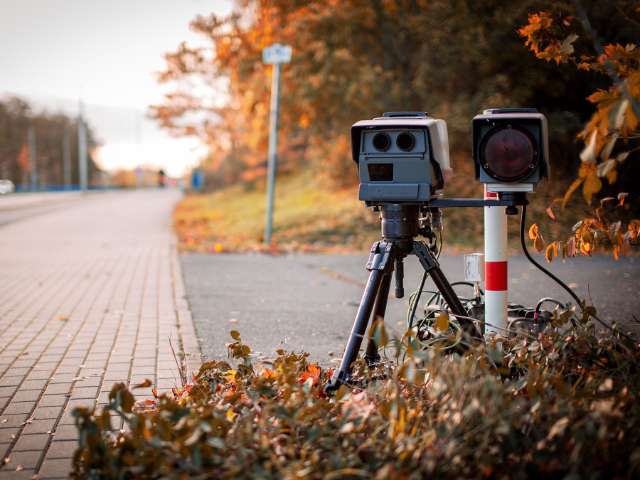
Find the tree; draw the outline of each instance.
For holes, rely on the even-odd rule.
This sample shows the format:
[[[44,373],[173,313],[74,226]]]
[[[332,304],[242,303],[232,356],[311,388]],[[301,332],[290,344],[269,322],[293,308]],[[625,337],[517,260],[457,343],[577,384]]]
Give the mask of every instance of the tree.
[[[526,39],[526,43],[539,59],[555,60],[557,64],[571,63],[580,69],[611,79],[608,89],[601,88],[587,98],[598,107],[586,127],[579,135],[585,145],[580,155],[581,163],[577,178],[570,186],[563,198],[556,199],[548,210],[549,215],[555,220],[552,209],[560,202],[563,210],[574,191],[581,186],[584,199],[590,205],[594,196],[603,190],[605,180],[610,185],[616,184],[619,171],[638,148],[635,144],[640,135],[640,52],[635,44],[610,44],[601,48],[582,5],[579,0],[574,3],[581,20],[582,29],[576,24],[574,15],[566,15],[560,12],[550,13],[545,11],[529,16],[529,24],[519,29],[519,34]],[[564,260],[565,256],[571,257],[577,250],[589,256],[598,244],[606,251],[613,250],[614,256],[628,256],[631,252],[631,240],[639,238],[640,220],[628,218],[624,229],[621,220],[610,222],[605,213],[605,203],[612,202],[616,198],[607,197],[602,199],[593,217],[585,218],[574,226],[575,235],[565,242],[555,241],[546,248],[546,256],[549,263],[560,251]],[[619,17],[636,27],[640,26],[631,16],[640,11],[633,2],[611,3]],[[622,176],[631,181],[634,197],[640,192],[637,184],[639,171],[637,163],[624,171]],[[537,250],[544,250],[545,245],[536,225],[531,226],[530,235]],[[629,190],[618,194],[616,208],[623,208],[629,194]],[[576,42],[586,34],[592,37],[590,41]]]
[[[558,68],[536,65],[535,59],[523,54],[516,30],[538,2],[476,2],[469,0],[436,3],[423,0],[374,0],[368,3],[351,0],[258,0],[241,2],[237,11],[228,17],[198,16],[190,26],[206,40],[202,47],[189,47],[183,42],[176,51],[166,55],[167,68],[157,75],[161,83],[175,83],[175,90],[159,105],[152,106],[152,115],[177,135],[196,134],[211,148],[210,164],[216,169],[225,158],[260,169],[266,160],[270,67],[261,63],[261,49],[275,42],[293,45],[293,61],[283,69],[280,122],[282,138],[304,144],[293,161],[311,163],[319,176],[336,181],[355,182],[350,159],[349,126],[359,119],[375,117],[388,110],[425,110],[448,122],[454,151],[468,153],[470,146],[469,119],[487,107],[532,106],[544,111],[550,119],[554,154],[560,171],[569,170],[575,156],[572,150],[573,136],[591,113],[585,97],[597,84],[588,75],[575,72],[563,65]]]

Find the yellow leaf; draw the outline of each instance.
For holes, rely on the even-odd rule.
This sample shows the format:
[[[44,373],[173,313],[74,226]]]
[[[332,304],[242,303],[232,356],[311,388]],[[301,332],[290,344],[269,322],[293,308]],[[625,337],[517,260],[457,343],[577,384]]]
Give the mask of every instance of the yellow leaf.
[[[609,182],[609,186],[610,185],[614,184],[617,180],[617,172],[616,170],[612,170],[607,173],[606,177]]]
[[[583,188],[583,196],[585,200],[588,204],[591,204],[592,196],[597,193],[602,189],[602,181],[598,177],[596,173],[594,172],[586,178]]]
[[[529,232],[529,236],[531,240],[535,240],[536,237],[538,237],[538,228],[537,224],[533,224],[530,228]]]
[[[449,328],[449,317],[447,311],[443,311],[436,317],[435,322],[435,327],[438,331],[443,332],[447,331]]]
[[[630,103],[627,107],[625,117],[625,122],[627,126],[628,130],[632,132],[635,131],[638,126],[640,122],[638,118],[633,111],[631,104]]]

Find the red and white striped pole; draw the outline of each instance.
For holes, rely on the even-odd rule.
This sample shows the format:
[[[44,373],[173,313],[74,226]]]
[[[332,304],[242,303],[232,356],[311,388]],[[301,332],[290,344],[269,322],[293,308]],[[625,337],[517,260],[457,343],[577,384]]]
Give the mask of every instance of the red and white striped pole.
[[[484,223],[485,231],[484,235],[485,253],[485,321],[502,329],[506,329],[508,324],[507,267],[508,254],[507,249],[508,245],[507,222],[507,217],[504,206],[496,206],[494,207],[484,207]],[[484,198],[486,200],[498,199],[498,193],[487,192],[486,184]],[[492,332],[504,334],[504,330],[499,330],[487,325],[486,330]]]

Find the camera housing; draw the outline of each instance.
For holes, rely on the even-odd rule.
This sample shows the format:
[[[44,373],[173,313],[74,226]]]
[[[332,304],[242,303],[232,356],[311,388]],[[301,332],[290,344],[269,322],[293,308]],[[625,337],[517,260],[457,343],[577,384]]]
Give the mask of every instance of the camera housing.
[[[369,120],[359,121],[351,127],[352,158],[358,164],[360,182],[359,199],[369,205],[380,205],[398,203],[419,205],[441,196],[446,181],[452,177],[453,173],[449,163],[449,145],[446,123],[442,120],[430,118],[425,112],[389,112],[380,117]]]
[[[475,179],[486,184],[488,192],[534,192],[537,185],[550,178],[547,120],[543,114],[538,113],[536,109],[520,108],[509,108],[505,109],[489,109],[472,119],[472,151],[475,169]]]

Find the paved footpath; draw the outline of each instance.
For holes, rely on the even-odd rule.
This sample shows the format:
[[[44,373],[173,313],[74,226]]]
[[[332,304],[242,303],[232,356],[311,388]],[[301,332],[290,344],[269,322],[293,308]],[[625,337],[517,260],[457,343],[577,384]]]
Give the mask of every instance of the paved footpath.
[[[0,460],[0,479],[39,479],[68,478],[77,437],[72,410],[79,406],[101,406],[107,404],[109,390],[117,381],[133,385],[150,379],[160,393],[180,383],[178,368],[169,344],[169,338],[177,352],[183,348],[187,355],[187,372],[196,371],[199,360],[198,346],[186,300],[180,267],[171,232],[171,211],[180,194],[177,190],[148,190],[100,194],[44,214],[12,222],[0,227]],[[150,389],[136,390],[136,398],[151,398]]]

